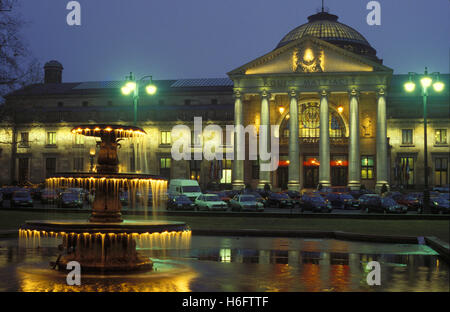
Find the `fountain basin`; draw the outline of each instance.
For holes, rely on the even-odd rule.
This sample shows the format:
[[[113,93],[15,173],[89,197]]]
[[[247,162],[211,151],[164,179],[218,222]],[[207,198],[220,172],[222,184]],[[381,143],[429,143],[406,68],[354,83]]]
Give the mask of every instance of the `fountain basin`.
[[[21,230],[37,231],[43,233],[71,233],[80,234],[87,233],[94,234],[98,233],[131,234],[136,234],[174,232],[190,231],[186,223],[180,222],[159,220],[139,221],[126,221],[119,223],[115,223],[91,222],[83,220],[34,220],[28,221],[21,227]]]
[[[138,253],[137,248],[185,249],[189,247],[191,232],[186,223],[157,220],[147,221],[127,221],[120,223],[96,222],[81,220],[70,221],[36,220],[26,222],[19,231],[20,246],[38,248],[47,240],[62,239],[60,250],[66,252],[59,256],[56,262],[51,263],[52,267],[62,271],[67,270],[67,264],[72,261],[77,261],[80,265],[83,272],[103,273],[116,272],[147,271],[152,269],[153,263],[149,258],[143,257]]]

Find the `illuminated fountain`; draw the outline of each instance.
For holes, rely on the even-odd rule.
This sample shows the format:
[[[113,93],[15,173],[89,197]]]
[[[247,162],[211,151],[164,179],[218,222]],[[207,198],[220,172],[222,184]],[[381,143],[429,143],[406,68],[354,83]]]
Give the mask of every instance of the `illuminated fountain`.
[[[121,140],[146,135],[142,129],[128,126],[86,125],[73,128],[72,133],[80,135],[96,137],[102,140],[96,143],[100,148],[95,173],[76,173],[58,174],[46,180],[47,187],[52,189],[68,187],[76,187],[95,191],[95,197],[92,207],[92,213],[87,221],[26,221],[25,225],[19,230],[19,236],[21,243],[28,247],[40,246],[44,240],[53,239],[62,239],[64,254],[59,256],[53,266],[65,271],[68,261],[79,261],[83,272],[99,272],[149,270],[154,266],[150,259],[140,256],[136,249],[138,247],[163,248],[176,248],[183,249],[189,246],[191,232],[185,223],[155,220],[149,221],[123,221],[121,212],[120,189],[127,189],[133,199],[138,191],[147,201],[149,192],[152,192],[153,208],[158,207],[167,188],[167,180],[157,176],[145,174],[139,174],[119,173],[119,161],[117,153]]]

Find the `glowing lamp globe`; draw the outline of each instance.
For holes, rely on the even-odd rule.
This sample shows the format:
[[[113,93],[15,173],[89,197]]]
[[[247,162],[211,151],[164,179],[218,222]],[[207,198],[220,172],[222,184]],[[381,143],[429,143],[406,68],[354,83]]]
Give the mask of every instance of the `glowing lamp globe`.
[[[433,86],[434,90],[438,92],[441,92],[444,88],[444,83],[443,83],[439,81],[433,84]]]
[[[415,83],[413,82],[406,82],[404,86],[406,91],[409,92],[413,92],[415,89]]]
[[[430,85],[431,87],[432,79],[429,77],[423,77],[420,81],[422,86],[425,88],[428,88]]]
[[[147,85],[146,88],[146,92],[151,95],[155,94],[157,90],[156,86],[152,85]]]
[[[127,95],[129,95],[130,94],[132,90],[127,87],[128,86],[123,86],[121,89],[122,94]]]

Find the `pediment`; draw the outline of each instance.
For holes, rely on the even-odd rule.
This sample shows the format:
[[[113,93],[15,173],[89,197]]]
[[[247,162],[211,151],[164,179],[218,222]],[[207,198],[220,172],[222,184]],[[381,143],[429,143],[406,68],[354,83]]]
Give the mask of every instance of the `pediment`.
[[[230,77],[237,75],[255,75],[278,74],[298,74],[322,72],[336,73],[341,72],[392,72],[391,69],[367,58],[346,50],[315,37],[307,36],[292,42],[282,47],[268,53],[228,73]]]

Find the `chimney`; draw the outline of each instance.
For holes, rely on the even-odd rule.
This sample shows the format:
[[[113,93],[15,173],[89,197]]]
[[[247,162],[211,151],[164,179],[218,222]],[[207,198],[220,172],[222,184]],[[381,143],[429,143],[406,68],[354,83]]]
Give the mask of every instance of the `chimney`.
[[[44,65],[44,73],[45,71],[44,81],[46,84],[49,83],[62,83],[62,74],[63,68],[62,64],[55,60],[51,60]]]

